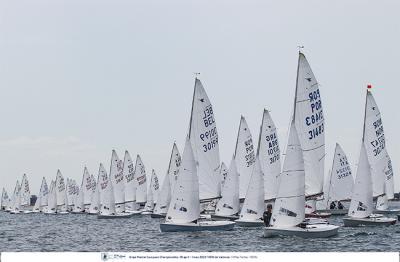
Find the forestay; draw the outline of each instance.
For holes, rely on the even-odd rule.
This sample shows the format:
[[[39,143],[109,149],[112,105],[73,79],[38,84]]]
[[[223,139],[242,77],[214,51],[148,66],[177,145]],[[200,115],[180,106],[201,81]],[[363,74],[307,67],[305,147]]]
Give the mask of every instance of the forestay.
[[[352,174],[351,168],[346,155],[340,145],[336,144],[331,173],[330,174],[330,181],[327,194],[328,202],[335,201],[350,200],[354,183],[354,180]]]
[[[240,123],[238,131],[237,140],[235,149],[235,153],[234,155],[239,176],[239,197],[241,200],[245,198],[247,189],[248,189],[249,185],[250,178],[252,174],[255,164],[255,155],[252,137],[245,118],[241,115]]]
[[[282,172],[280,179],[280,183],[272,215],[271,224],[274,227],[289,227],[296,226],[304,220],[305,216],[305,176],[303,155],[300,143],[294,121],[292,121],[290,128],[288,142],[286,150],[286,156],[284,160]]]
[[[238,172],[236,166],[236,162],[233,156],[232,158],[229,169],[226,176],[224,185],[222,189],[222,198],[218,202],[215,210],[215,214],[221,216],[227,216],[236,215],[239,211],[239,189]]]
[[[220,185],[219,170],[220,160],[218,139],[218,135],[215,118],[212,106],[200,80],[196,78],[195,83],[190,122],[189,129],[189,136],[192,147],[199,179],[200,200],[208,200],[220,197]]]
[[[361,147],[358,166],[357,170],[355,183],[354,186],[348,215],[352,217],[359,218],[365,218],[372,214],[373,210],[373,198],[371,174],[370,166],[368,162],[367,154],[364,142]]]
[[[320,91],[318,84],[309,64],[303,53],[299,53],[295,103],[295,120],[296,128],[303,153],[305,174],[305,192],[306,196],[311,196],[318,195],[322,193],[324,174],[325,146],[324,118]]]
[[[192,148],[189,138],[187,138],[186,141],[182,159],[182,164],[176,185],[175,189],[171,198],[171,202],[166,216],[166,221],[174,223],[189,223],[197,220],[200,216],[199,187],[196,165]]]
[[[260,162],[262,171],[264,175],[264,200],[269,201],[273,200],[276,198],[279,182],[279,178],[281,170],[280,154],[280,150],[278,141],[277,130],[268,110],[264,110],[260,131],[260,135],[258,149]]]

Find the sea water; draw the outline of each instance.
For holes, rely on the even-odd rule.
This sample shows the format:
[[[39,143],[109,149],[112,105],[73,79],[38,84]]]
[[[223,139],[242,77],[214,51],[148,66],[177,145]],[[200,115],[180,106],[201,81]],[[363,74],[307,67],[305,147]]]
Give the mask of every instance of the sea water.
[[[252,251],[256,252],[283,251],[311,252],[316,251],[399,251],[400,239],[400,224],[386,227],[364,227],[352,228],[340,227],[338,236],[325,239],[305,239],[294,237],[278,237],[267,239],[262,237],[263,232],[262,228],[245,228],[235,227],[233,231],[207,232],[161,233],[158,226],[163,219],[153,219],[147,215],[141,215],[124,219],[99,219],[94,215],[75,214],[61,215],[31,214],[11,214],[4,212],[0,212],[0,251],[113,251],[136,252],[157,251],[161,252],[174,251],[217,251],[221,252]],[[342,216],[334,216],[328,220],[333,224],[343,226]]]

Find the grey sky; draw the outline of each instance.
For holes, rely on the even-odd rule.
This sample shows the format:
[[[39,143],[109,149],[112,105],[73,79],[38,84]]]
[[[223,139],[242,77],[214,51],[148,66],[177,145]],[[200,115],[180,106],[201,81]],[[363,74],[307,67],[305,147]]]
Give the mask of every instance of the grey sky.
[[[362,127],[366,83],[374,84],[373,93],[382,113],[388,150],[393,160],[397,192],[400,185],[400,172],[397,168],[400,160],[398,102],[400,94],[398,84],[400,53],[400,36],[399,1],[207,1],[114,1],[84,0],[12,1],[0,1],[0,160],[0,185],[11,191],[24,172],[28,174],[32,193],[37,193],[43,175],[49,180],[55,178],[57,169],[61,169],[64,176],[75,178],[80,183],[84,165],[97,176],[99,162],[103,162],[108,169],[112,149],[116,149],[121,159],[126,148],[133,157],[140,152],[149,176],[153,167],[162,179],[167,168],[172,142],[176,140],[181,151],[187,130],[194,82],[193,72],[201,72],[200,78],[213,104],[220,140],[221,160],[229,162],[233,153],[240,116],[244,115],[256,141],[264,107],[270,110],[279,131],[282,151],[286,141],[286,133],[294,95],[298,44],[305,45],[304,52],[320,84],[326,122],[326,173],[330,168],[335,142],[340,142],[354,168],[358,157]]]

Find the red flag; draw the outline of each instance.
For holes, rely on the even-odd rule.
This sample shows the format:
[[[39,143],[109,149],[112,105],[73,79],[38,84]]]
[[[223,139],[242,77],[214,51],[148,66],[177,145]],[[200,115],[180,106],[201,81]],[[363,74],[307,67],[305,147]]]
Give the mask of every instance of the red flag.
[[[370,84],[368,84],[367,87],[368,89],[372,89],[372,85]]]

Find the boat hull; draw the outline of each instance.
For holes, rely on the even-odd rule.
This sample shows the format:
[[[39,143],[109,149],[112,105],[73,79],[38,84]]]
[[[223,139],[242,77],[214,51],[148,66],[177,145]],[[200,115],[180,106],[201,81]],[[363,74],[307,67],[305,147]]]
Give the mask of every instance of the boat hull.
[[[386,226],[393,225],[396,223],[396,219],[392,218],[383,217],[381,216],[382,217],[357,218],[347,217],[343,218],[344,226],[347,227],[367,226]]]
[[[323,212],[325,213],[320,212],[317,212],[313,213],[305,214],[305,217],[308,218],[329,218],[331,215],[331,213],[327,213]]]
[[[151,216],[151,218],[165,218],[166,216],[166,214],[162,214],[152,213]]]
[[[347,215],[348,213],[348,209],[326,209],[324,210],[317,210],[317,213],[329,213],[334,216],[337,215]]]
[[[135,215],[139,215],[143,213],[143,210],[125,210],[125,212],[123,213]]]
[[[154,212],[152,211],[144,211],[139,214],[146,215],[150,215]]]
[[[134,214],[126,213],[119,213],[121,214],[109,215],[99,215],[101,214],[97,215],[98,220],[99,219],[112,219],[125,218],[129,218],[133,216],[134,216]]]
[[[233,229],[235,224],[234,222],[228,221],[203,221],[205,222],[191,223],[181,223],[183,224],[177,223],[161,223],[160,226],[160,231],[163,232],[185,232],[206,231],[228,231]]]
[[[264,226],[264,222],[260,220],[244,220],[238,219],[233,222],[235,222],[237,226],[242,227],[260,227]]]
[[[400,214],[400,209],[389,209],[385,210],[376,210],[372,213],[379,214],[393,215],[397,215]]]
[[[226,220],[230,221],[234,221],[240,218],[238,217],[240,216],[236,216],[234,215],[228,216],[218,215],[212,214],[211,217],[212,220],[219,221],[226,221]]]
[[[326,238],[334,236],[338,233],[339,226],[331,225],[327,225],[322,224],[318,225],[307,225],[306,228],[294,227],[284,228],[264,227],[263,237],[267,238],[279,236],[294,236],[304,238]]]

